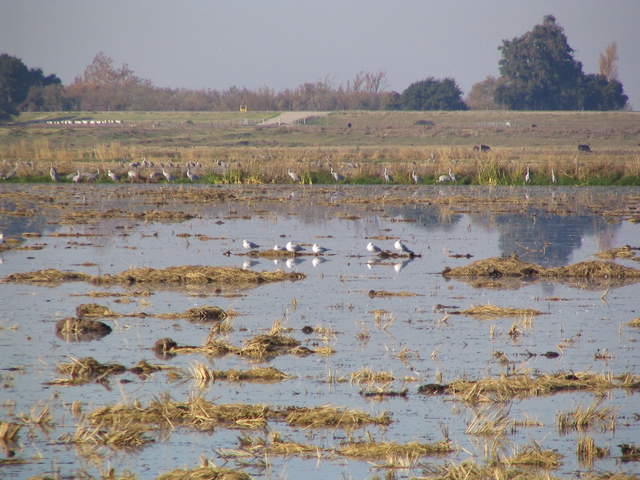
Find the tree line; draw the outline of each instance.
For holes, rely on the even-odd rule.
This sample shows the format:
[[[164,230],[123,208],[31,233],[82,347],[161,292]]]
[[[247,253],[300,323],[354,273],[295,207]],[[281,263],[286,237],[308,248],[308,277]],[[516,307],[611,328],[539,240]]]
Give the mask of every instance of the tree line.
[[[490,76],[474,85],[464,101],[461,90],[452,78],[439,79],[431,77],[412,83],[402,92],[388,91],[386,72],[360,72],[346,84],[334,85],[329,79],[304,83],[295,88],[277,92],[269,87],[254,89],[232,87],[225,90],[161,88],[140,77],[126,64],[117,67],[113,59],[101,52],[70,85],[64,86],[55,74],[44,76],[42,69],[30,69],[18,58],[5,54],[0,55],[0,118],[6,118],[21,111],[108,110],[173,111],[235,111],[243,104],[254,110],[436,110],[493,109],[534,110],[613,110],[625,108],[628,99],[617,76],[617,44],[610,44],[600,56],[599,74],[584,74],[581,63],[575,60],[564,31],[551,14],[529,32],[510,40],[504,40],[500,46],[499,77]]]

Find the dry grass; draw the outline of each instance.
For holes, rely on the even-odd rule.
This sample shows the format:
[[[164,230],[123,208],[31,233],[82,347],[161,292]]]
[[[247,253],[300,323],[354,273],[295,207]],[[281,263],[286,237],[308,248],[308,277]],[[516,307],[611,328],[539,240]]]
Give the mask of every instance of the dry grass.
[[[152,440],[146,434],[153,431],[170,431],[176,428],[185,428],[196,431],[210,432],[217,428],[240,429],[254,429],[263,428],[271,421],[284,421],[290,425],[308,428],[341,428],[346,429],[357,428],[368,425],[388,425],[391,421],[388,415],[383,414],[375,418],[361,411],[326,406],[310,408],[306,407],[296,407],[272,408],[265,405],[237,404],[214,404],[199,396],[194,396],[183,402],[178,402],[165,395],[150,402],[146,408],[138,402],[101,407],[86,415],[86,424],[79,426],[75,434],[64,440],[74,443],[88,442],[116,446],[120,448],[136,448]]]
[[[433,443],[426,443],[412,442],[401,444],[394,442],[377,442],[373,440],[350,442],[342,444],[336,451],[341,456],[363,460],[387,460],[387,465],[402,464],[412,463],[420,457],[438,455],[445,455],[454,452],[450,442],[445,440]]]
[[[489,377],[474,381],[464,380],[455,380],[445,387],[445,392],[453,394],[465,401],[472,403],[488,401],[502,401],[514,398],[522,398],[553,394],[558,392],[583,390],[597,392],[603,392],[615,388],[626,388],[635,389],[640,388],[640,377],[629,374],[617,376],[597,374],[588,372],[580,372],[570,373],[558,372],[551,374],[542,374],[534,377],[526,373],[522,373],[497,377]]]
[[[516,288],[520,286],[520,282],[537,280],[541,279],[567,282],[579,287],[588,288],[599,288],[622,285],[640,281],[640,270],[620,265],[612,262],[596,261],[586,261],[562,267],[545,268],[539,265],[521,261],[515,254],[508,257],[497,257],[480,260],[466,266],[444,269],[442,275],[448,278],[456,278],[471,282],[473,286],[482,287],[507,288]]]
[[[350,378],[350,382],[357,385],[379,383],[387,384],[395,380],[393,373],[388,371],[375,371],[368,367],[364,367],[351,373]]]
[[[270,383],[282,381],[291,378],[290,376],[273,367],[255,367],[248,370],[237,370],[233,369],[225,370],[214,370],[201,363],[195,363],[189,368],[190,376],[198,382],[204,384],[217,381],[244,382],[253,382]]]
[[[158,476],[156,480],[251,480],[251,476],[244,472],[227,468],[208,466],[203,466],[190,470],[177,469],[170,472],[164,473]]]
[[[628,245],[624,245],[626,246],[614,248],[604,251],[598,252],[595,256],[599,258],[606,259],[614,259],[618,258],[629,259],[639,261],[638,252],[640,248],[636,247],[632,247]]]
[[[489,304],[477,306],[475,305],[467,309],[460,311],[459,313],[464,315],[475,316],[488,319],[499,317],[520,316],[533,316],[542,314],[542,312],[534,309],[512,308],[498,306]]]
[[[601,401],[596,401],[588,407],[579,406],[573,411],[557,413],[556,418],[556,422],[558,430],[561,435],[565,435],[572,431],[584,432],[594,427],[598,427],[602,431],[615,430],[617,417],[616,410],[610,407],[601,407]]]
[[[322,449],[318,447],[282,439],[278,432],[271,432],[267,439],[259,437],[253,437],[246,435],[239,436],[239,442],[242,450],[248,452],[253,455],[300,456],[304,457],[319,456]]]
[[[595,459],[605,458],[610,455],[610,449],[596,446],[594,439],[588,436],[583,436],[579,438],[576,449],[577,456],[581,464],[589,468],[591,468]]]
[[[347,410],[329,406],[320,406],[322,407],[309,408],[291,407],[287,408],[286,422],[290,425],[306,428],[355,428],[370,424],[377,425],[388,425],[392,422],[390,416],[386,413],[381,414],[377,417],[373,417],[366,413],[356,410]]]
[[[535,441],[532,445],[526,446],[520,449],[511,457],[504,460],[507,465],[521,465],[539,467],[546,469],[557,469],[560,465],[560,461],[562,457],[560,454],[551,450],[543,450]]]
[[[120,284],[127,285],[139,284],[146,285],[158,285],[169,287],[192,285],[213,285],[237,287],[248,287],[264,283],[288,280],[292,281],[304,279],[304,274],[293,272],[273,271],[257,272],[231,267],[187,266],[178,266],[161,269],[146,268],[132,268],[116,274],[90,275],[79,272],[65,272],[54,269],[12,274],[2,280],[9,282],[57,284],[70,281],[84,281],[102,285]]]
[[[629,321],[627,325],[636,328],[640,328],[640,317],[637,318],[630,321]]]

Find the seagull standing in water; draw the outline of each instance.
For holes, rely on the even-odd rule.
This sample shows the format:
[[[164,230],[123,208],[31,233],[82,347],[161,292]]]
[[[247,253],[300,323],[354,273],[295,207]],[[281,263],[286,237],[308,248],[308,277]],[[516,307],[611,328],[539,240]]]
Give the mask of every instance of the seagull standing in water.
[[[414,252],[410,249],[403,243],[399,240],[395,240],[397,241],[394,244],[394,248],[399,251],[403,253],[407,253],[410,255],[414,255]]]
[[[242,242],[243,248],[251,250],[259,248],[259,245],[253,242],[252,242],[245,239]]]
[[[320,246],[315,243],[314,243],[312,247],[312,250],[314,254],[319,255],[323,254],[328,251],[330,250],[328,249]]]
[[[366,247],[367,251],[371,253],[379,253],[382,251],[381,248],[375,245],[371,242],[369,242]]]
[[[289,252],[293,253],[297,253],[305,250],[304,249],[304,248],[297,244],[290,241],[288,241],[285,248]]]

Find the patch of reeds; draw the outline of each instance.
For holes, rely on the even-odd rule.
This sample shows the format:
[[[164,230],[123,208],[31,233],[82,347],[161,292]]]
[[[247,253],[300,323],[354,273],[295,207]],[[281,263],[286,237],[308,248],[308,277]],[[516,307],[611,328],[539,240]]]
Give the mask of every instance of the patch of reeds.
[[[542,312],[536,309],[516,308],[502,307],[490,304],[486,304],[478,306],[474,305],[466,309],[459,312],[460,314],[490,319],[491,318],[517,316],[533,316],[542,314]],[[448,313],[454,313],[453,311]]]
[[[234,369],[224,370],[214,370],[201,363],[194,363],[189,370],[190,376],[198,382],[206,384],[206,383],[218,381],[243,382],[253,382],[270,383],[282,381],[292,377],[279,370],[274,367],[255,367],[248,370],[238,370]]]
[[[572,431],[584,432],[594,427],[598,427],[602,431],[615,430],[617,417],[616,410],[611,407],[601,407],[601,401],[596,401],[587,407],[579,406],[573,411],[561,412],[556,415],[556,423],[558,430],[561,435],[565,435]]]
[[[72,386],[95,382],[108,386],[109,376],[114,375],[121,374],[127,371],[144,377],[161,370],[171,370],[175,368],[161,365],[150,364],[144,360],[140,361],[130,369],[116,363],[102,364],[92,357],[86,357],[79,359],[71,356],[71,361],[60,363],[57,367],[57,371],[68,377],[56,379],[46,383],[51,385]]]
[[[546,469],[556,469],[560,466],[560,462],[562,455],[552,450],[543,450],[535,441],[533,444],[521,448],[512,456],[504,460],[505,463],[509,465],[521,465],[538,467]]]
[[[402,291],[394,292],[383,290],[369,290],[367,295],[371,298],[378,297],[405,297],[422,296],[419,294],[407,291]]]
[[[445,455],[454,452],[450,441],[444,440],[439,442],[429,443],[410,442],[402,444],[394,442],[377,442],[372,439],[365,441],[352,441],[344,443],[336,450],[338,454],[349,458],[353,458],[363,460],[388,460],[388,464],[392,465],[400,462],[404,464],[412,462],[421,457],[439,455]]]
[[[132,268],[115,274],[91,275],[79,272],[66,272],[55,269],[42,270],[31,272],[10,274],[2,280],[8,282],[57,284],[70,281],[84,281],[96,284],[119,284],[130,285],[135,284],[173,286],[194,285],[214,285],[238,287],[247,287],[264,283],[288,280],[292,281],[304,279],[305,274],[294,272],[272,271],[256,272],[239,268],[229,267],[194,266],[178,266],[159,269],[145,267],[141,268]]]
[[[358,410],[341,409],[327,405],[313,408],[291,407],[287,408],[286,422],[290,425],[306,428],[355,428],[370,424],[377,425],[390,425],[391,419],[387,413],[383,413],[375,417]]]
[[[350,382],[357,385],[379,383],[387,384],[395,380],[393,373],[388,371],[375,371],[368,367],[364,367],[351,373],[350,378]]]
[[[234,316],[236,312],[230,311],[226,311],[219,307],[215,306],[203,306],[201,307],[194,307],[184,312],[176,313],[157,314],[153,316],[158,318],[171,319],[184,318],[196,323],[200,323],[221,322],[230,316]]]
[[[502,409],[483,409],[474,413],[474,417],[467,425],[465,433],[472,435],[483,436],[489,436],[494,438],[504,436],[512,425],[512,421],[509,417],[508,412]]]
[[[312,456],[318,456],[322,449],[316,446],[304,444],[283,439],[278,432],[270,432],[268,438],[258,437],[254,437],[247,435],[243,435],[239,437],[239,441],[241,449],[254,455],[297,456],[307,457]]]
[[[203,466],[191,470],[177,469],[170,472],[164,473],[158,476],[156,480],[251,480],[252,477],[246,473],[239,470],[235,470],[228,468],[209,466]]]
[[[253,429],[264,428],[269,421],[284,421],[290,425],[308,428],[335,428],[350,429],[370,425],[387,425],[392,421],[386,413],[375,417],[361,411],[328,406],[314,407],[291,407],[273,408],[265,405],[237,404],[215,404],[206,400],[200,396],[194,396],[183,402],[173,400],[167,394],[151,401],[146,408],[138,402],[129,405],[119,404],[98,408],[86,416],[87,425],[83,427],[83,433],[95,431],[110,437],[118,432],[137,432],[136,438],[141,439],[143,433],[153,431],[169,431],[178,427],[198,431],[212,431],[217,428],[240,429]]]
[[[576,451],[577,457],[580,463],[590,468],[593,464],[594,460],[606,457],[610,455],[610,450],[607,448],[597,446],[593,438],[589,436],[581,436],[577,443]]]
[[[640,388],[640,377],[629,374],[625,374],[617,376],[599,374],[587,372],[576,372],[572,373],[558,372],[551,374],[544,374],[533,376],[527,373],[520,373],[495,377],[489,377],[473,381],[460,379],[454,381],[444,387],[445,392],[453,394],[467,402],[473,403],[487,401],[502,401],[514,398],[522,398],[546,395],[566,391],[584,391],[601,392],[616,388],[622,388],[635,389]]]
[[[107,317],[120,316],[107,307],[98,304],[92,303],[90,304],[82,304],[76,307],[76,314],[78,318],[94,317]]]
[[[521,261],[515,254],[508,257],[497,257],[480,260],[466,266],[452,268],[446,267],[441,274],[447,278],[456,278],[469,281],[476,287],[515,288],[520,287],[520,282],[542,279],[549,279],[561,281],[568,281],[582,287],[599,287],[603,285],[614,286],[640,281],[640,270],[620,265],[612,262],[596,261],[586,261],[562,267],[556,267],[546,268],[539,265]],[[518,280],[514,284],[513,280]]]
[[[612,259],[619,258],[630,259],[640,261],[640,259],[637,252],[640,251],[640,247],[632,247],[628,245],[623,246],[599,252],[594,256],[604,259]]]

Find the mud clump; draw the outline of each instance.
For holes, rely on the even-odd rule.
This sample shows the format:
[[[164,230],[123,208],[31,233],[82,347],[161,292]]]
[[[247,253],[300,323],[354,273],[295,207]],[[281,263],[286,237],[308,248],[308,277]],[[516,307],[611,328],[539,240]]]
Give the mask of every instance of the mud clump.
[[[473,306],[459,312],[448,312],[451,313],[458,313],[469,316],[476,316],[482,318],[490,318],[516,316],[533,316],[543,314],[539,310],[533,309],[512,308],[495,306],[496,305],[486,304],[487,305]]]
[[[110,334],[112,330],[110,326],[102,322],[85,318],[68,317],[57,321],[55,330],[58,337],[68,342],[73,342],[98,340]]]
[[[3,281],[8,282],[24,283],[47,284],[57,284],[72,281],[90,281],[92,277],[87,274],[79,272],[67,272],[54,269],[46,269],[32,272],[18,273],[11,274],[4,278]]]
[[[174,350],[178,345],[173,339],[166,337],[156,341],[153,348],[155,354],[159,357],[164,359],[169,358],[175,355]]]

